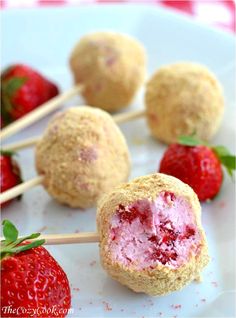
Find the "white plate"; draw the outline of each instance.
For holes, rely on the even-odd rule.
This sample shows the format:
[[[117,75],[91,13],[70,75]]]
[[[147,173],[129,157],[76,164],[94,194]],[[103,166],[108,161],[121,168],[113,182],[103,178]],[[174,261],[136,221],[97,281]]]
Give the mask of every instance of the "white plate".
[[[232,35],[197,24],[186,17],[175,14],[153,6],[116,5],[104,6],[70,7],[66,8],[14,10],[3,11],[3,29],[2,62],[3,66],[16,62],[24,62],[42,71],[59,83],[63,90],[71,86],[72,79],[68,66],[68,57],[71,49],[80,36],[90,31],[109,29],[127,33],[138,38],[146,47],[149,58],[149,70],[150,74],[162,64],[182,60],[196,61],[204,64],[217,73],[225,89],[226,111],[222,127],[213,142],[227,145],[233,152],[235,131],[234,92],[234,39]],[[226,175],[221,192],[213,202],[203,205],[203,223],[207,234],[212,260],[204,272],[202,284],[192,283],[183,290],[164,297],[154,298],[141,294],[136,294],[111,279],[106,274],[100,266],[97,244],[49,247],[49,249],[65,270],[71,283],[73,296],[72,301],[73,312],[69,317],[163,317],[167,316],[190,317],[227,317],[234,316],[235,310],[235,264],[233,255],[235,248],[235,236],[234,229],[235,213],[234,185]],[[2,218],[8,218],[17,224],[22,233],[29,233],[33,231],[41,231],[45,233],[57,233],[95,230],[95,208],[85,212],[69,209],[54,202],[40,186],[25,194],[21,202],[15,202],[2,212]],[[131,178],[156,171],[160,159],[165,147],[151,138],[144,119],[141,119],[121,126],[130,147],[133,163]],[[27,150],[20,153],[19,161],[22,167],[25,180],[35,176],[33,150]],[[42,132],[49,118],[47,118],[15,136],[8,142],[32,136]],[[131,107],[142,107],[142,92]],[[71,105],[82,102],[79,98],[67,104]],[[173,308],[178,304],[182,305],[180,309]]]

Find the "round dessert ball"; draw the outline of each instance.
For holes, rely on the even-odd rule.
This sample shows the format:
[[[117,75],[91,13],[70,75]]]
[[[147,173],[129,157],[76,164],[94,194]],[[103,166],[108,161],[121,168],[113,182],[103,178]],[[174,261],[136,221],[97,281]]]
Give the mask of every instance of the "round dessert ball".
[[[166,143],[175,143],[180,135],[190,135],[194,134],[201,139],[208,140],[212,138],[219,128],[223,116],[224,108],[224,101],[221,86],[213,74],[205,67],[201,65],[185,62],[187,63],[178,63],[165,66],[159,69],[152,77],[149,81],[146,89],[145,100],[148,124],[151,130],[152,135],[159,140]]]
[[[43,184],[50,195],[61,203],[73,207],[86,208],[95,205],[97,201],[102,195],[115,186],[127,180],[130,170],[130,158],[128,148],[124,137],[110,115],[104,111],[86,106],[75,107],[57,114],[51,121],[42,138],[36,146],[36,167],[39,175],[44,175]]]
[[[189,186],[176,178],[158,173],[138,178],[128,183],[121,185],[103,197],[99,203],[97,221],[100,238],[100,253],[103,266],[112,278],[127,286],[136,292],[143,292],[150,295],[164,295],[182,289],[185,285],[198,278],[202,270],[207,264],[209,260],[207,244],[200,217],[201,209],[197,196]]]
[[[70,64],[74,77],[75,82],[83,85],[82,94],[88,105],[98,107],[110,112],[116,111],[129,105],[134,97],[137,91],[143,83],[146,75],[146,55],[143,46],[136,40],[127,35],[111,32],[97,32],[82,37],[73,50],[70,59]]]

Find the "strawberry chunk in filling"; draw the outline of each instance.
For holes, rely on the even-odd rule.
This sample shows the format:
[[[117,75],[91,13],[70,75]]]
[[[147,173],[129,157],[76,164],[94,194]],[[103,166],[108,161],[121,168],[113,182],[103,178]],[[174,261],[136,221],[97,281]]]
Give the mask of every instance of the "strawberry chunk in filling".
[[[176,197],[173,193],[163,192],[153,201],[146,199],[139,200],[128,206],[120,204],[111,220],[108,242],[108,247],[112,256],[113,260],[136,269],[153,268],[160,263],[171,268],[176,268],[188,261],[190,254],[195,255],[198,253],[201,240],[200,234],[196,226],[193,212],[189,203],[182,197]]]

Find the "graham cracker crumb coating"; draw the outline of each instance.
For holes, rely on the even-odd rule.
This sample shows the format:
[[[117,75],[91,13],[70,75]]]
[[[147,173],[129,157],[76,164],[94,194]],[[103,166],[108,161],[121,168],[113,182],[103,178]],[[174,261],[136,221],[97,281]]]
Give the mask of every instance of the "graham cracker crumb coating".
[[[143,292],[151,296],[164,295],[181,289],[186,285],[199,277],[202,270],[209,263],[208,249],[205,234],[201,224],[201,208],[197,196],[189,186],[181,181],[173,177],[163,174],[158,173],[138,178],[128,183],[120,185],[107,194],[99,201],[97,215],[97,224],[100,237],[100,250],[101,262],[104,268],[110,276],[122,284],[127,286],[136,292]],[[110,230],[110,221],[120,203],[125,206],[141,199],[146,199],[155,200],[162,191],[172,192],[177,196],[183,197],[191,206],[195,219],[195,223],[201,235],[200,252],[196,255],[189,255],[188,261],[183,265],[174,269],[166,267],[168,266],[158,264],[154,269],[147,268],[140,270],[135,269],[130,266],[128,267],[112,259],[110,251],[108,249],[108,237]]]
[[[173,64],[161,67],[152,77],[147,84],[145,100],[147,115],[147,119],[152,135],[159,140],[167,144],[176,142],[180,135],[189,135],[194,134],[202,140],[209,140],[214,136],[218,129],[222,120],[224,109],[224,103],[222,89],[219,83],[213,74],[205,67],[201,65],[186,62]]]
[[[105,193],[114,187],[123,182],[127,181],[130,170],[130,158],[128,148],[125,140],[121,132],[110,115],[104,111],[86,106],[78,106],[57,114],[50,122],[42,138],[36,146],[36,168],[39,174],[44,176],[43,184],[50,195],[61,203],[74,207],[86,208],[95,205],[98,199]]]
[[[146,75],[146,54],[142,45],[130,36],[113,32],[95,32],[82,37],[73,50],[70,59],[70,65],[74,78],[75,82],[83,85],[82,95],[85,99],[87,104],[93,106],[98,107],[110,112],[116,111],[129,105],[140,87],[143,83]]]

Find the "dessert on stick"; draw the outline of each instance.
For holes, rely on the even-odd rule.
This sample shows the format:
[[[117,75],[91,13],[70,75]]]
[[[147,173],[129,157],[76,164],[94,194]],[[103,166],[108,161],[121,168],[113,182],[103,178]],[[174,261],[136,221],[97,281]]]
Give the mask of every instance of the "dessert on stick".
[[[103,194],[116,185],[121,183],[127,181],[130,170],[130,162],[129,153],[126,142],[121,132],[110,115],[102,110],[89,107],[82,107],[76,108],[71,108],[65,112],[59,113],[52,119],[42,138],[36,146],[36,167],[38,174],[44,176],[43,180],[43,184],[51,196],[60,202],[68,205],[74,207],[86,208],[95,205],[98,200]]]
[[[207,244],[205,234],[201,224],[201,208],[197,196],[190,187],[178,179],[162,174],[157,173],[152,175],[141,177],[115,188],[101,199],[98,206],[97,221],[100,240],[100,253],[102,265],[111,277],[137,292],[142,292],[152,295],[164,295],[179,290],[198,277],[209,260]]]
[[[194,134],[199,138],[203,140],[210,140],[216,133],[221,123],[224,111],[224,102],[222,89],[218,81],[213,74],[204,66],[198,64],[186,62],[167,65],[160,68],[151,78],[147,84],[145,95],[145,100],[147,121],[152,135],[157,139],[167,144],[176,142],[179,136],[184,135],[190,135]]]
[[[88,34],[81,38],[74,48],[70,57],[70,66],[74,77],[75,83],[83,86],[82,95],[86,99],[86,104],[104,109],[109,112],[117,111],[129,105],[133,99],[138,90],[144,82],[146,73],[146,54],[142,45],[135,39],[127,35],[113,32],[97,32]]]
[[[97,200],[106,192],[115,186],[123,182],[127,181],[130,169],[130,158],[128,148],[125,140],[121,132],[110,115],[101,109],[92,108],[87,106],[82,106],[69,109],[56,115],[50,122],[42,138],[37,145],[35,158],[36,166],[39,176],[7,192],[0,195],[0,203],[10,198],[6,196],[12,197],[38,184],[42,184],[52,197],[64,204],[74,207],[85,208],[96,205]]]
[[[32,111],[22,118],[19,119],[7,127],[0,131],[0,136],[2,140],[10,136],[27,127],[55,110],[72,97],[80,93],[84,96],[87,104],[104,109],[108,111],[116,111],[128,105],[134,97],[137,91],[143,83],[146,75],[146,55],[143,46],[136,40],[128,35],[112,32],[96,32],[98,33],[89,34],[83,37],[78,43],[73,50],[70,57],[70,65],[76,84],[71,88],[62,94],[43,104],[46,100],[41,101],[42,106]],[[36,94],[33,100],[39,100],[38,95]],[[27,109],[31,110],[34,108],[29,105]]]
[[[176,178],[164,174],[156,173],[156,174],[140,177],[128,183],[123,184],[115,188],[103,196],[98,205],[97,218],[98,233],[77,233],[44,235],[39,238],[46,240],[44,244],[67,244],[99,242],[101,261],[104,268],[112,278],[127,286],[136,292],[143,292],[150,295],[164,295],[181,289],[189,283],[199,277],[203,269],[209,263],[208,249],[204,231],[201,224],[201,208],[197,196],[189,186]]]

